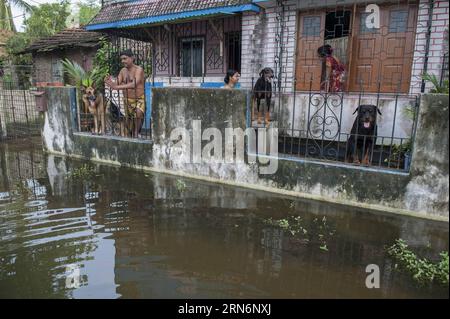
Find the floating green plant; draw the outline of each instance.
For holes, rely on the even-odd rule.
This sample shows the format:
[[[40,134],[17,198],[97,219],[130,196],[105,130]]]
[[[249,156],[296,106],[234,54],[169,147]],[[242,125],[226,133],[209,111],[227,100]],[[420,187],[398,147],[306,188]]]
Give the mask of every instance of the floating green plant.
[[[98,176],[100,175],[96,175],[95,169],[92,166],[85,164],[84,165],[70,172],[67,177],[69,179],[90,179],[96,176]]]
[[[319,244],[319,249],[323,251],[329,251],[328,244],[328,240],[335,234],[335,230],[330,227],[325,216],[321,219],[317,218],[308,222],[304,221],[301,216],[292,216],[284,219],[276,220],[270,218],[263,220],[264,224],[274,227],[282,229],[295,238],[300,240],[303,243],[311,243],[315,242]]]
[[[178,179],[175,184],[176,187],[178,191],[183,192],[186,190],[187,186],[185,182],[183,180],[179,179]]]
[[[440,261],[436,262],[433,262],[425,258],[418,257],[413,251],[409,249],[405,241],[399,238],[393,245],[387,248],[387,253],[395,260],[395,269],[409,273],[416,282],[422,285],[437,283],[448,287],[449,283],[449,256],[448,252],[440,252]]]
[[[15,191],[19,194],[25,197],[27,197],[32,194],[32,191],[26,186],[24,181],[18,181],[15,185]]]

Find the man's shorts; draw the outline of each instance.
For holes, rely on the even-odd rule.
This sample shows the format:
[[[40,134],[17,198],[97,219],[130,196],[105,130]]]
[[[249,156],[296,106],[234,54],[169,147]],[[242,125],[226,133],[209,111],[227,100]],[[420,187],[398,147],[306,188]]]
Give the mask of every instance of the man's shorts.
[[[144,117],[145,115],[145,97],[143,94],[141,97],[136,99],[132,98],[129,98],[125,99],[126,110],[128,119],[129,118],[136,118],[137,116],[137,112],[138,108],[142,113]]]

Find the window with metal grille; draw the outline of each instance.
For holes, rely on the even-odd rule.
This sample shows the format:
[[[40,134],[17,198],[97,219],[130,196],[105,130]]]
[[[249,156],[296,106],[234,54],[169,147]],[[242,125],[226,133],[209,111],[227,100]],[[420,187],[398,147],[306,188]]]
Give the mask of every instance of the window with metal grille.
[[[180,68],[181,72],[181,76],[186,77],[200,77],[203,75],[204,61],[204,42],[203,38],[187,38],[181,40],[180,52],[181,58],[181,66]]]
[[[51,71],[51,80],[54,82],[61,82],[63,81],[63,77],[64,75],[62,63],[60,59],[55,59],[57,60],[52,60]]]
[[[230,33],[226,33],[226,43],[227,49],[228,63],[227,68],[230,69],[237,70],[235,71],[241,72],[241,32],[228,32]]]

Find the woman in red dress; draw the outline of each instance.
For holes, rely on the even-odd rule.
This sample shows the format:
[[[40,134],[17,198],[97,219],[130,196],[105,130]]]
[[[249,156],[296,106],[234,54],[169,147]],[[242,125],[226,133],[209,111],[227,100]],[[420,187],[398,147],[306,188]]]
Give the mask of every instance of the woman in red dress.
[[[325,80],[321,84],[321,90],[328,92],[340,92],[344,90],[344,81],[345,67],[337,58],[333,56],[333,48],[329,45],[324,45],[318,49],[318,53],[319,57],[323,60],[326,66],[326,71]]]

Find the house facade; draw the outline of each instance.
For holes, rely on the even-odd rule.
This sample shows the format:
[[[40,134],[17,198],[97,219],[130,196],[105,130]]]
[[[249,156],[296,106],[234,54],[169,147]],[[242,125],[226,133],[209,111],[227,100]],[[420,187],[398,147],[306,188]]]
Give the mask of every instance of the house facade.
[[[448,42],[449,0],[284,0],[272,1],[231,0],[193,0],[177,1],[141,0],[137,1],[108,1],[87,27],[88,30],[150,42],[152,46],[152,72],[148,76],[149,85],[169,87],[221,87],[226,69],[237,69],[241,74],[240,88],[251,89],[258,78],[262,68],[271,67],[275,73],[271,118],[276,121],[282,135],[290,137],[342,142],[347,140],[353,124],[357,107],[362,104],[376,104],[382,113],[378,123],[378,144],[392,146],[407,143],[413,138],[420,94],[428,91],[433,87],[421,78],[424,73],[434,74],[439,80],[448,75]],[[324,77],[324,66],[317,54],[317,48],[328,43],[334,50],[334,55],[346,66],[342,92],[327,94],[320,90]]]
[[[374,1],[360,0],[276,1],[222,0],[206,1],[200,0],[174,1],[142,0],[138,1],[106,1],[101,11],[87,26],[87,30],[121,34],[128,33],[130,37],[148,40],[154,45],[154,80],[169,85],[195,86],[210,81],[222,81],[226,69],[236,69],[242,73],[242,87],[249,88],[263,67],[272,67],[276,74],[275,81],[281,91],[306,91],[320,89],[322,66],[316,54],[317,48],[324,44],[331,44],[335,49],[335,53],[346,66],[347,71],[345,92],[370,92],[414,94],[423,91],[421,74],[425,71],[440,76],[444,62],[446,30],[448,26],[449,1],[442,0]]]

